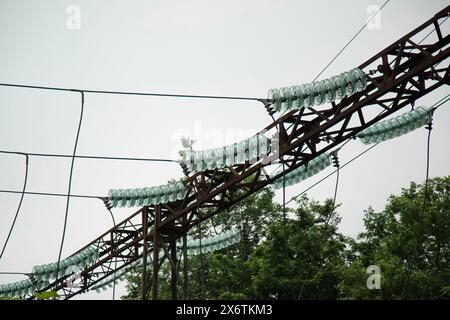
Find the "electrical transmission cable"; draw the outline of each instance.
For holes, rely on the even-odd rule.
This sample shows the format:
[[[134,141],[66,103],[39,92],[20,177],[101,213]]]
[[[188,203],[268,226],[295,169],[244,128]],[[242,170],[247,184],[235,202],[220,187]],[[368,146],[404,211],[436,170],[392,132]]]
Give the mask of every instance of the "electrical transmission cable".
[[[29,160],[28,155],[24,154],[25,158],[25,173],[23,185],[23,188],[18,206],[11,226],[4,244],[2,250],[0,254],[0,260],[2,258],[8,243],[13,230],[19,214],[21,208],[25,193],[28,178]]]
[[[177,98],[207,99],[234,100],[243,100],[264,102],[266,99],[259,98],[253,97],[231,96],[200,95],[188,94],[174,94],[164,93],[142,92],[115,91],[101,90],[79,89],[74,89],[58,87],[43,86],[27,85],[22,84],[0,83],[0,86],[5,87],[11,87],[24,88],[46,90],[58,91],[79,92],[83,92],[87,94],[100,94],[123,95],[146,96]]]
[[[293,201],[297,200],[296,199],[315,187],[316,186],[322,182],[327,179],[335,173],[337,172],[337,169],[336,169],[306,189],[300,193],[291,198],[290,200],[286,202],[286,205]],[[381,143],[377,143],[372,145],[351,159],[342,165],[341,164],[340,169],[342,169],[369,151]]]
[[[437,109],[445,103],[450,100],[450,94],[448,94],[433,104],[430,108],[431,109],[437,110],[435,109]]]
[[[30,273],[18,272],[0,272],[0,274],[7,275],[25,275],[30,276]]]
[[[282,198],[283,196],[283,218],[284,238],[284,248],[286,259],[288,259],[288,245],[286,227],[287,229],[286,216],[286,182],[285,175],[283,175]],[[285,163],[284,162],[282,163],[283,173],[285,170]]]
[[[314,79],[312,82],[316,81],[326,70],[339,56],[351,43],[364,29],[381,11],[389,2],[391,0],[387,0],[379,9],[357,32],[344,46],[331,60],[319,73]]]
[[[326,226],[327,226],[332,217],[333,214],[336,206],[336,202],[338,189],[339,183],[339,175],[340,171],[339,170],[339,166],[337,166],[336,171],[336,178],[334,194],[332,204],[332,208],[330,213],[327,218],[325,225]]]
[[[326,218],[324,225],[323,231],[319,239],[319,244],[321,244],[324,240],[326,234],[326,230],[330,221],[331,220],[334,213],[334,211],[336,207],[336,202],[339,183],[339,172],[340,167],[337,152],[333,154],[333,159],[334,165],[336,168],[335,173],[336,171],[336,179],[333,198],[332,202],[332,206],[330,211],[327,215]],[[298,298],[298,300],[300,300],[302,296],[303,292],[307,279],[304,279],[302,283],[302,284]]]
[[[426,40],[430,35],[436,31],[436,29],[433,29],[427,33],[417,44],[418,45],[422,44],[422,42]],[[450,18],[450,16],[447,16],[446,18],[441,21],[438,25],[439,26],[440,26]],[[395,59],[389,63],[390,67],[395,61]],[[412,48],[408,50],[408,53],[411,53],[413,50],[413,48]]]
[[[203,262],[202,241],[202,232],[201,223],[199,223],[199,238],[200,260],[200,287],[201,285],[200,294],[200,298],[203,299],[204,299],[204,280],[203,267],[204,269]]]
[[[4,193],[23,194],[48,196],[71,197],[83,198],[98,199],[103,199],[99,196],[89,195],[63,194],[59,193],[33,192],[22,191],[4,190],[0,190],[0,192]],[[298,194],[285,203],[286,205],[293,201],[319,184],[338,171],[335,170],[299,194]],[[436,110],[445,103],[450,100],[450,93],[432,105],[431,109],[432,108]],[[380,143],[377,143],[368,148],[346,163],[341,166],[341,168],[346,166],[370,150],[378,145]],[[347,140],[342,146],[349,142],[351,140]]]
[[[70,195],[62,193],[38,192],[29,191],[21,192],[23,191],[12,190],[0,189],[0,193],[21,194],[23,193],[27,195],[49,196],[56,197],[69,197],[76,198],[97,199],[101,199],[104,197],[97,195],[92,195],[70,194]],[[437,109],[445,103],[450,101],[450,93],[448,95],[442,98],[431,106],[432,109]],[[342,168],[366,152],[367,152],[377,145],[378,143],[373,145],[351,160],[347,163],[341,166]],[[313,185],[304,192],[306,192],[313,188],[319,183],[335,173],[337,171],[333,171],[333,172],[326,176],[321,180],[317,183]],[[272,172],[272,174],[278,170],[283,165],[279,164],[277,168]],[[346,144],[353,139],[349,139],[342,144],[341,148]],[[288,204],[296,199],[291,199],[285,203]],[[296,196],[297,197],[302,195],[303,193]]]
[[[424,218],[427,199],[427,193],[429,176],[430,160],[430,142],[432,127],[432,119],[431,119],[426,128],[428,131],[427,137],[426,154],[426,177],[424,185],[424,193],[422,205],[421,210],[419,213],[419,221],[423,221]],[[400,298],[403,299],[405,293],[411,276],[412,270],[410,261],[408,261],[407,264],[408,272],[402,290]],[[417,253],[417,248],[419,240],[420,235],[419,228],[416,237],[417,238],[414,247],[412,258],[415,258]]]
[[[59,255],[61,256],[62,247],[63,245],[66,226],[67,222],[67,218],[69,205],[69,201],[71,196],[70,191],[71,182],[75,155],[82,118],[82,110],[81,114],[77,137],[75,144],[73,156],[67,156],[72,158],[71,170],[70,174],[69,185],[69,190],[67,195],[67,200],[65,220],[64,226],[63,239],[61,243],[61,249]],[[145,94],[148,95],[169,96],[180,97],[191,97],[200,98],[198,97],[207,98],[221,98],[234,99],[237,97],[222,97],[200,96],[192,96],[160,94]],[[424,204],[426,200],[426,196],[428,177],[429,155],[429,146],[430,134],[429,132],[428,141],[427,169],[427,177],[425,185],[425,191]],[[140,94],[138,93],[112,92],[102,91],[89,91],[92,93],[101,93],[124,94]],[[337,173],[336,188],[333,203],[333,207],[336,199],[337,189],[339,178],[339,168],[337,168]],[[387,0],[374,16],[376,16],[381,10],[390,0]],[[25,193],[25,187],[22,193],[22,197],[21,202]],[[285,211],[285,200],[283,197],[283,205]],[[342,52],[346,47],[353,39],[340,51]],[[78,91],[73,89],[65,89],[72,91]],[[331,64],[335,60],[336,56],[330,63]],[[246,98],[242,99],[249,99],[256,100],[258,99]],[[283,179],[283,189],[284,187],[284,177]],[[59,258],[58,260],[58,266],[59,264]],[[369,23],[370,19],[366,24]],[[358,33],[362,31],[361,29]],[[326,69],[328,65],[324,68]],[[82,94],[84,93],[80,91]],[[282,191],[285,192],[285,190]]]
[[[71,196],[70,198],[72,184],[72,180],[75,158],[76,152],[83,118],[84,108],[85,97],[83,91],[80,91],[81,99],[81,104],[79,121],[75,141],[73,151],[73,156],[71,160],[71,163],[69,176],[68,189],[66,201],[66,205],[64,219],[63,231],[59,250],[56,271],[57,269],[55,283],[58,283],[59,273],[59,267],[65,238],[66,232],[68,215],[70,202]]]
[[[7,154],[25,154],[29,156],[44,157],[70,158],[84,159],[105,160],[115,160],[132,161],[155,162],[171,162],[178,163],[177,160],[157,158],[145,158],[123,157],[102,156],[86,155],[74,155],[76,156],[64,154],[42,153],[34,153],[14,151],[0,150],[0,153]]]
[[[116,281],[116,274],[114,271],[113,286],[113,300],[115,300]],[[113,223],[114,229],[116,226],[116,224],[114,216],[110,208],[108,207],[107,206],[107,210],[110,214]],[[117,256],[116,258],[114,268],[115,271],[117,268]]]
[[[381,13],[382,9],[388,4],[390,0],[387,0],[373,16],[369,19],[344,46],[325,66],[317,75],[313,80],[312,82],[315,82],[328,68],[342,53],[358,36],[364,29],[377,15]],[[279,117],[280,119],[287,111],[287,110],[282,113]]]
[[[339,169],[346,166],[375,147],[382,142],[377,142],[379,143],[374,144],[338,168],[300,193],[290,199],[286,204],[290,203],[302,195],[322,182],[335,173],[339,174]],[[435,110],[441,106],[445,103],[450,100],[450,93],[433,104],[430,108]],[[427,144],[427,163],[426,182],[426,186],[428,181],[429,169],[429,150],[431,127],[429,130]],[[335,203],[339,178],[337,174],[335,193],[333,203]],[[406,287],[409,276],[408,276],[404,285],[401,296],[403,297],[404,292]],[[300,292],[299,299],[300,299],[302,294],[305,282],[304,281]],[[424,200],[423,211],[425,207],[426,195],[426,191],[425,193]],[[350,141],[349,139],[346,143]]]
[[[33,195],[43,196],[62,197],[82,198],[93,199],[99,199],[103,198],[101,196],[91,195],[87,195],[69,194],[59,193],[39,192],[27,191],[23,192],[14,190],[6,190],[2,189],[1,188],[0,193],[20,194]]]
[[[309,187],[286,202],[286,205],[295,200],[299,197],[307,192],[337,172],[337,170],[334,170],[334,171],[330,173]],[[339,167],[342,169],[366,153],[380,144],[381,142],[374,144],[369,147]],[[448,94],[448,95],[443,98],[442,98],[437,102],[433,104],[431,108],[435,109],[435,110],[442,106],[446,102],[450,101],[450,94]],[[351,140],[348,140],[345,144],[349,142]],[[443,99],[448,98],[445,100]]]

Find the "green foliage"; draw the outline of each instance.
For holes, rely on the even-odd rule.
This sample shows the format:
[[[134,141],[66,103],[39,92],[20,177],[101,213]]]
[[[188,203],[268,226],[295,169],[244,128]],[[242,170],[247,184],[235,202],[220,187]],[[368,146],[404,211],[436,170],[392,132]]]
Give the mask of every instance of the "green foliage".
[[[15,297],[5,296],[4,297],[0,297],[0,300],[23,300],[19,297]]]
[[[54,291],[44,291],[46,292],[34,293],[33,296],[38,300],[46,300],[55,299],[59,298],[59,295]]]
[[[33,297],[38,300],[47,300],[59,298],[59,295],[54,291],[44,291],[46,292],[35,293],[34,292]],[[13,297],[8,296],[4,297],[1,297],[0,300],[24,300],[20,297]]]
[[[128,277],[126,287],[127,290],[127,294],[121,297],[121,299],[126,300],[133,300],[140,299],[142,294],[142,285],[141,287],[142,279],[142,273],[136,272],[132,272]]]
[[[328,200],[322,205],[303,197],[297,203],[298,207],[294,212],[295,218],[277,222],[271,225],[267,239],[256,250],[254,255],[250,260],[252,274],[253,298],[262,299],[333,299],[337,294],[336,287],[339,281],[338,267],[345,262],[344,250],[348,239],[336,231],[340,219],[335,215],[329,218],[333,212],[332,201]]]
[[[425,186],[412,183],[408,189],[403,189],[400,196],[391,196],[384,210],[378,213],[371,208],[366,211],[364,222],[366,231],[360,234],[357,241],[352,246],[353,256],[348,266],[342,269],[342,280],[340,284],[341,296],[349,298],[366,299],[441,299],[450,297],[448,288],[450,283],[450,177],[429,180],[425,202]],[[367,279],[366,267],[370,265],[378,265],[381,269],[381,290],[368,290],[363,279]]]
[[[192,149],[195,142],[195,141],[187,137],[182,137],[181,140],[182,149],[180,150],[179,150],[178,154],[182,157],[184,156],[185,150],[190,150]]]
[[[266,188],[250,196],[231,209],[200,224],[202,237],[214,236],[233,227],[241,230],[245,224],[248,231],[248,237],[240,243],[213,253],[189,257],[189,282],[191,299],[245,299],[250,297],[250,287],[249,267],[246,261],[266,233],[271,222],[280,219],[279,205],[274,204],[272,200],[274,193],[270,188]],[[159,286],[158,290],[160,299],[171,299],[170,282],[170,270],[165,263],[158,274],[159,280]],[[127,287],[128,294],[121,299],[139,299],[141,295],[141,272],[129,276]],[[198,238],[200,229],[195,227],[191,232],[191,237]]]
[[[450,295],[450,177],[429,180],[424,207],[425,185],[412,184],[397,196],[390,196],[383,211],[377,212],[369,207],[365,212],[364,223],[365,229],[355,240],[344,236],[338,230],[340,217],[335,213],[331,199],[321,203],[302,197],[284,220],[280,206],[272,201],[273,191],[267,188],[249,197],[232,208],[200,224],[202,237],[214,236],[232,227],[247,231],[246,235],[240,243],[213,253],[189,257],[190,299],[449,299]],[[170,265],[164,263],[159,273],[159,299],[170,299]],[[141,272],[129,276],[127,287],[128,293],[123,299],[139,299],[141,295]],[[366,268],[371,265],[378,265],[381,270],[381,290],[369,290],[365,284],[369,276]],[[198,237],[199,227],[191,231],[191,236]],[[149,284],[151,275],[147,275]]]

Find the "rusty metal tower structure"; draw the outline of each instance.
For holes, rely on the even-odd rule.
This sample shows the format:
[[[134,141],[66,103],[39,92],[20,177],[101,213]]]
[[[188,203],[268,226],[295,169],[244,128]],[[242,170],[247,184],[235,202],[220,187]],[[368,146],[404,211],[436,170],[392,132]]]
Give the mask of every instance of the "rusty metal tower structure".
[[[61,277],[46,288],[58,291],[63,298],[68,299],[86,291],[107,277],[121,270],[139,259],[143,259],[143,267],[151,263],[151,268],[142,267],[143,279],[147,279],[143,291],[143,300],[150,291],[153,299],[158,298],[158,271],[162,263],[169,261],[171,268],[172,299],[188,298],[187,257],[186,235],[189,230],[203,221],[220,213],[286,174],[337,146],[344,141],[355,137],[361,131],[405,107],[414,103],[418,99],[443,85],[450,85],[450,35],[439,26],[450,14],[450,5],[421,25],[361,64],[357,67],[364,72],[368,80],[367,87],[362,91],[344,99],[337,103],[332,102],[328,105],[293,110],[270,123],[264,130],[276,132],[279,138],[279,151],[268,156],[284,165],[285,170],[270,177],[264,169],[266,164],[261,162],[241,164],[223,169],[206,170],[188,176],[186,186],[190,192],[183,199],[159,205],[144,206],[80,250],[93,246],[98,250],[99,256],[95,263],[85,267],[81,272],[81,287],[70,287],[66,285],[68,276]],[[435,33],[433,39],[422,42],[421,38],[428,33]],[[176,243],[181,239],[181,251]],[[267,100],[268,105],[275,101]]]

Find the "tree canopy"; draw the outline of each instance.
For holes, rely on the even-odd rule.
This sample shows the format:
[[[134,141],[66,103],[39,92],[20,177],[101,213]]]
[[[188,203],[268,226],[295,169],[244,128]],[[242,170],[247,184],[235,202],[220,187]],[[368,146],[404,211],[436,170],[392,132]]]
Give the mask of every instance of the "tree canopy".
[[[213,236],[233,227],[245,231],[240,243],[212,253],[189,257],[190,299],[445,299],[450,297],[450,177],[429,179],[425,193],[425,185],[412,183],[398,195],[393,195],[388,199],[384,209],[377,213],[371,206],[364,213],[364,230],[354,239],[339,233],[340,216],[336,212],[331,199],[319,203],[304,196],[296,200],[294,207],[289,209],[284,218],[281,206],[273,202],[274,193],[271,188],[266,188],[244,200],[234,207],[203,223],[199,229],[192,230],[192,236]],[[167,263],[159,272],[159,298],[170,299],[170,269]],[[141,274],[130,274],[127,285],[128,293],[123,299],[140,299]],[[367,284],[369,266],[377,266],[380,271],[380,288],[368,289]]]

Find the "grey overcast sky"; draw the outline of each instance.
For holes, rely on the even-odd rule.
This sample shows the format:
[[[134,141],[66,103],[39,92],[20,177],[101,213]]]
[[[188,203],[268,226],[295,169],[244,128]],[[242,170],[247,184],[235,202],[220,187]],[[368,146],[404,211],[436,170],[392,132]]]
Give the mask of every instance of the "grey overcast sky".
[[[247,1],[74,1],[48,1],[0,0],[0,82],[96,89],[265,97],[269,88],[310,82],[325,65],[368,19],[367,8],[372,5],[380,6],[385,0]],[[219,146],[250,135],[271,122],[261,103],[249,101],[228,101],[97,95],[88,94],[77,154],[92,155],[175,158],[179,134],[195,136],[199,147]],[[341,232],[353,236],[362,231],[364,210],[371,206],[380,211],[389,195],[398,193],[412,181],[421,182],[425,179],[426,130],[420,129],[406,136],[383,143],[342,171],[337,201],[343,205],[337,210],[342,217]],[[0,150],[71,154],[73,147],[80,107],[80,97],[77,93],[8,88],[0,88]],[[33,266],[56,261],[61,237],[66,199],[26,195],[16,227],[0,264],[0,271],[30,272]],[[382,11],[379,29],[365,29],[324,73],[324,78],[353,68],[425,21],[449,3],[444,0],[392,0]],[[157,185],[182,175],[178,164],[88,160],[78,159],[75,164],[72,193],[106,195],[110,188],[127,188]],[[111,219],[101,202],[94,199],[72,199],[63,256],[69,255],[98,236],[111,226]],[[28,190],[66,193],[71,160],[31,157]],[[437,110],[431,140],[431,177],[449,175],[449,160],[450,108],[448,104]],[[24,156],[0,154],[0,189],[21,190],[25,167]],[[18,204],[20,196],[0,193],[0,245],[4,243]],[[335,181],[333,176],[307,194],[320,201],[332,196]],[[340,153],[341,162],[345,162],[365,148],[358,140],[348,144]],[[287,189],[288,198],[300,192],[331,171],[330,167],[317,176]],[[69,29],[67,8],[75,4],[80,10],[80,29]],[[445,86],[421,99],[418,104],[428,106],[450,91]],[[111,299],[111,290],[99,294],[90,292],[78,298]],[[0,284],[24,278],[20,276],[0,275]],[[117,220],[125,218],[133,209],[116,209]],[[121,295],[126,291],[121,283],[116,294]],[[442,27],[450,28],[450,20]],[[282,200],[278,192],[275,200]]]

